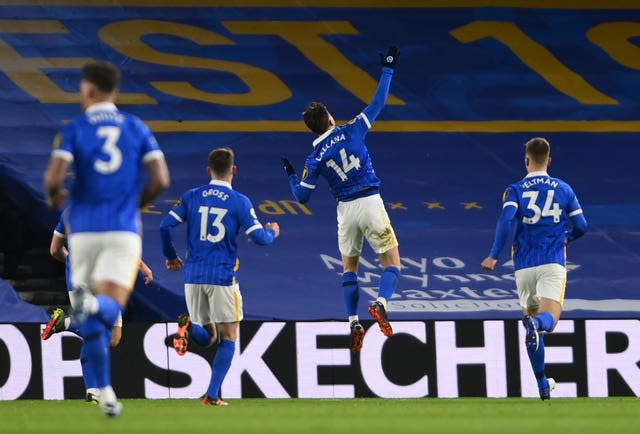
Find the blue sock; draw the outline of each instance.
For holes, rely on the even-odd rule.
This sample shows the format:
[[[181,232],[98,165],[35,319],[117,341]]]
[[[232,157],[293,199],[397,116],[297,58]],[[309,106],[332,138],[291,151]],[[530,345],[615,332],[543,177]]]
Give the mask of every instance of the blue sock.
[[[348,316],[352,316],[357,315],[359,296],[359,290],[357,277],[356,273],[352,272],[344,272],[343,275],[343,298],[346,311]]]
[[[190,332],[194,342],[201,347],[205,347],[209,345],[211,340],[212,336],[208,330],[199,324],[191,323]]]
[[[235,342],[227,339],[222,339],[218,346],[215,357],[212,363],[212,375],[207,393],[210,399],[216,400],[220,396],[220,388],[229,369],[235,352]]]
[[[110,331],[117,318],[121,311],[120,305],[112,298],[108,296],[104,295],[97,295],[96,298],[98,302],[98,311],[96,315],[105,325]]]
[[[378,295],[379,297],[383,297],[384,299],[389,300],[395,291],[400,274],[400,269],[394,266],[390,266],[385,268],[382,274],[380,282],[380,287]]]
[[[97,382],[96,380],[93,366],[91,365],[91,361],[87,355],[86,345],[82,344],[80,355],[80,359],[81,363],[85,389],[93,388],[97,388]]]
[[[102,388],[111,385],[110,370],[110,357],[109,342],[111,334],[110,328],[107,328],[103,320],[96,315],[91,315],[80,327],[81,334],[84,339],[84,344],[85,354],[95,378],[95,387]]]
[[[539,337],[539,341],[538,350],[534,352],[528,349],[527,350],[528,356],[535,376],[538,382],[539,388],[542,380],[545,378],[545,366],[544,361],[545,357],[544,342],[544,335],[540,333]]]
[[[553,330],[554,326],[554,319],[552,315],[548,312],[540,312],[534,316],[536,323],[538,331],[539,330],[545,331],[549,331]]]

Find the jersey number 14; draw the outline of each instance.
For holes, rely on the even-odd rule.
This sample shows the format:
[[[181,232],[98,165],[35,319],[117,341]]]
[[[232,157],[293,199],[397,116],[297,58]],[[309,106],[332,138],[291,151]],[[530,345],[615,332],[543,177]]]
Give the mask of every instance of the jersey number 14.
[[[559,223],[562,210],[557,202],[553,202],[555,191],[551,189],[547,191],[546,199],[542,210],[536,203],[540,192],[536,191],[527,191],[523,193],[522,197],[530,200],[527,205],[527,209],[532,210],[534,214],[532,217],[523,217],[523,222],[527,224],[535,224],[539,221],[541,217],[553,217],[554,223]]]
[[[342,148],[339,153],[342,161],[342,168],[333,160],[329,160],[326,162],[326,166],[333,169],[343,182],[348,179],[347,174],[350,170],[355,169],[360,169],[361,165],[359,159],[353,155],[351,155],[347,158],[346,150]]]

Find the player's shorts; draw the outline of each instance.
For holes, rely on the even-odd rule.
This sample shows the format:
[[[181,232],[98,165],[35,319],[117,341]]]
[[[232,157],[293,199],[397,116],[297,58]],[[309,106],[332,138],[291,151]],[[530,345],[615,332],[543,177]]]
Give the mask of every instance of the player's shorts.
[[[519,296],[520,305],[524,308],[529,309],[536,308],[539,304],[540,298],[546,298],[551,299],[563,304],[566,285],[567,275],[566,268],[559,264],[545,264],[543,265],[516,270],[515,273],[516,284]]]
[[[228,286],[203,284],[185,284],[185,297],[188,311],[192,321],[199,324],[227,323],[240,322],[243,318],[243,303],[238,284]]]
[[[83,283],[92,289],[97,287],[100,282],[109,281],[129,290],[133,288],[139,268],[142,245],[140,236],[132,232],[120,231],[110,232],[83,232],[72,234],[68,238],[71,263],[71,282],[74,288]]]
[[[361,255],[363,244],[365,238],[376,254],[384,253],[399,245],[383,202],[379,194],[377,194],[345,202],[339,202],[337,209],[338,231],[338,240],[340,253],[344,256],[352,257]]]

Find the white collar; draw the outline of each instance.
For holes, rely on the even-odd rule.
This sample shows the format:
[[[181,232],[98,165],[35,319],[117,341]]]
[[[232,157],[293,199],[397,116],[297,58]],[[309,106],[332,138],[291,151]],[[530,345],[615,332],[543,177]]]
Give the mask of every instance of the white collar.
[[[233,189],[231,184],[225,181],[219,180],[211,180],[209,184],[212,185],[222,186],[226,187],[230,189]]]
[[[110,102],[99,102],[91,105],[84,111],[87,113],[91,113],[99,111],[117,111],[117,108],[114,103]]]
[[[525,178],[527,178],[539,176],[549,176],[547,172],[545,171],[537,171],[527,174]]]
[[[321,142],[329,136],[335,129],[335,127],[328,130],[313,141],[313,146],[314,148]]]

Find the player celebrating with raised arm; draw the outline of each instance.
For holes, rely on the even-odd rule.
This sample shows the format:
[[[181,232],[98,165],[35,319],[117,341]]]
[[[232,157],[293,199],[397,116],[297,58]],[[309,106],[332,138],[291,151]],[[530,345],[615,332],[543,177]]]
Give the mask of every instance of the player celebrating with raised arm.
[[[529,359],[538,383],[539,393],[542,400],[550,399],[550,393],[556,385],[554,379],[546,378],[545,369],[544,338],[539,332],[552,332],[560,317],[566,284],[566,244],[579,238],[587,231],[587,223],[575,194],[570,186],[561,180],[547,175],[547,169],[551,162],[549,142],[542,138],[533,138],[525,144],[525,164],[528,174],[524,179],[508,186],[503,195],[503,209],[497,224],[494,242],[488,257],[482,261],[482,267],[489,271],[494,270],[499,255],[509,235],[512,221],[516,221],[513,249],[513,257],[517,290],[524,313],[523,323],[526,330],[526,346]],[[568,230],[568,220],[572,223],[572,231]]]
[[[220,340],[212,365],[212,373],[207,393],[203,401],[204,406],[224,406],[228,404],[220,398],[220,388],[229,369],[235,352],[235,344],[239,322],[243,319],[242,300],[236,275],[238,263],[236,238],[240,229],[255,243],[261,245],[271,244],[279,235],[279,224],[267,222],[265,230],[258,220],[251,201],[245,196],[232,188],[232,181],[237,169],[234,163],[234,152],[229,148],[217,148],[209,154],[207,172],[211,179],[210,183],[187,191],[177,206],[162,220],[160,228],[167,268],[172,271],[183,269],[183,262],[178,256],[171,237],[172,228],[183,222],[187,222],[187,259],[184,265],[185,297],[189,315],[181,315],[178,319],[178,330],[173,340],[173,345],[178,355],[184,355],[190,338],[200,346],[205,347],[215,343],[219,332]]]
[[[138,117],[120,112],[114,104],[118,94],[119,72],[112,64],[101,62],[93,62],[83,66],[80,84],[80,97],[84,113],[65,125],[55,142],[50,162],[45,175],[45,188],[49,206],[60,208],[68,194],[63,185],[69,166],[73,163],[75,178],[71,191],[71,202],[66,223],[69,232],[68,245],[71,252],[71,268],[73,307],[72,321],[78,328],[86,349],[86,355],[93,370],[99,392],[100,406],[106,416],[119,416],[121,407],[111,386],[109,342],[112,328],[120,312],[127,304],[139,266],[142,246],[139,208],[150,204],[169,184],[169,176],[164,156],[150,130]],[[144,166],[149,173],[149,181],[140,194]]]
[[[395,291],[401,268],[398,243],[379,192],[381,183],[374,170],[364,139],[366,134],[385,105],[399,52],[396,47],[390,47],[385,57],[381,55],[382,73],[378,87],[371,103],[355,118],[345,125],[337,126],[334,119],[322,103],[314,102],[308,105],[303,115],[305,123],[310,130],[320,136],[312,142],[314,149],[306,160],[301,181],[289,161],[283,156],[283,162],[293,194],[299,202],[304,203],[308,201],[320,175],[328,181],[332,193],[337,200],[338,232],[338,241],[343,263],[343,296],[351,331],[351,351],[361,351],[364,332],[357,313],[359,294],[357,271],[364,237],[378,256],[383,269],[378,297],[368,310],[386,336],[392,336],[393,332],[387,317],[387,301]]]

